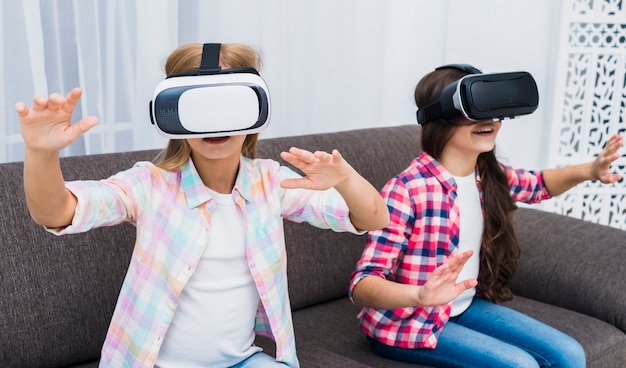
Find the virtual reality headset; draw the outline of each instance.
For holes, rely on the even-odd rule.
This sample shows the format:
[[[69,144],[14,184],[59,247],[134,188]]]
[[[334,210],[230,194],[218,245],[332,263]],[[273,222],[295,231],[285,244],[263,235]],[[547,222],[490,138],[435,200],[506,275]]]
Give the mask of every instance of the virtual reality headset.
[[[472,73],[447,86],[438,94],[433,103],[417,110],[417,120],[419,124],[424,124],[434,121],[438,121],[443,124],[454,125],[472,124],[477,121],[488,120],[495,121],[514,118],[534,112],[538,106],[539,97],[536,83],[533,77],[527,72],[516,72],[483,74],[477,69],[465,64],[450,64],[436,69],[453,68]]]
[[[270,115],[270,99],[267,85],[254,68],[221,69],[219,62],[220,44],[204,44],[201,64],[197,72],[176,74],[169,76],[157,85],[149,105],[151,121],[162,136],[172,139],[201,138],[251,134],[260,132],[268,126]]]

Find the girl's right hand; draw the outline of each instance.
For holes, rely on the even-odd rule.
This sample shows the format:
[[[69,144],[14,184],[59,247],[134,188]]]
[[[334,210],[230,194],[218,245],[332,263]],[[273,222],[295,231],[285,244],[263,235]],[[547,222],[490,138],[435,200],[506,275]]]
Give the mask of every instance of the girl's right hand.
[[[81,88],[74,88],[65,98],[57,93],[51,94],[48,98],[38,95],[34,97],[32,109],[22,102],[17,103],[15,108],[20,118],[20,130],[27,148],[36,151],[58,151],[70,145],[81,135],[97,124],[97,118],[93,116],[85,117],[72,126],[71,121],[72,114],[82,94]]]

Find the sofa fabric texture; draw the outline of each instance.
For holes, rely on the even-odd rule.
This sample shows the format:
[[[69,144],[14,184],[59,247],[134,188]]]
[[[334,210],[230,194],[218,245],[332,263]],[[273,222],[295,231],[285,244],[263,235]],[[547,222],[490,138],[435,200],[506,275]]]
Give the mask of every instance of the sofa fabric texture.
[[[0,367],[97,367],[100,351],[132,250],[135,228],[127,224],[93,230],[87,233],[60,237],[50,234],[31,220],[24,198],[22,183],[22,162],[0,164],[0,201],[3,210],[0,225],[0,328],[2,332],[0,347]],[[581,342],[587,355],[588,368],[623,368],[626,364],[626,232],[616,229],[522,206],[514,212],[515,229],[524,249],[512,287],[516,297],[506,305],[558,328]],[[383,359],[373,354],[363,334],[358,330],[356,315],[360,310],[347,297],[349,279],[363,248],[365,237],[319,229],[285,221],[287,248],[289,287],[299,359],[302,367],[421,367]],[[378,189],[390,178],[405,168],[419,153],[419,127],[415,125],[397,126],[267,139],[261,139],[258,144],[259,157],[279,159],[279,153],[294,146],[314,151],[338,149],[349,163]],[[156,150],[62,158],[62,169],[67,180],[104,178],[132,166],[136,161],[151,160],[158,154]],[[275,345],[268,338],[259,338],[257,342],[272,354]]]

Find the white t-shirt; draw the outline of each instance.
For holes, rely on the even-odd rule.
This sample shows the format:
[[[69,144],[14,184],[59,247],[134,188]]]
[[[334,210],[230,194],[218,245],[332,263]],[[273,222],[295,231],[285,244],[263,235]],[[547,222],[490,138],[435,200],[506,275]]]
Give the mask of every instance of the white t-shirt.
[[[172,322],[166,334],[157,359],[156,366],[161,368],[182,367],[226,367],[235,365],[261,349],[252,345],[255,338],[254,325],[260,297],[248,266],[245,249],[245,232],[243,216],[230,194],[222,194],[211,191],[212,196],[216,199],[216,207],[212,213],[211,221],[212,225],[209,243],[196,270],[193,274],[180,295],[180,301]]]
[[[457,282],[469,279],[474,279],[478,277],[479,271],[479,266],[481,242],[483,230],[483,218],[480,200],[480,196],[476,182],[476,174],[472,173],[471,175],[463,177],[454,176],[457,186],[457,202],[459,206],[460,220],[460,236],[458,248],[459,252],[470,250],[474,251],[473,255],[467,262],[458,276]],[[457,316],[467,309],[476,293],[476,288],[472,288],[467,290],[453,300],[452,305],[451,316]]]

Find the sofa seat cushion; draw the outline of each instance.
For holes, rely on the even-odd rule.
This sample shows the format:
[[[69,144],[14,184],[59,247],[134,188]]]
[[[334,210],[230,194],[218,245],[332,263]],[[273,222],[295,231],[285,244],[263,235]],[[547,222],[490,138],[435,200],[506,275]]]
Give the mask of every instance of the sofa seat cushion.
[[[621,368],[626,367],[626,335],[616,327],[598,319],[576,312],[522,297],[516,296],[512,301],[505,304],[506,306],[519,311],[556,328],[571,336],[581,343],[585,350],[588,368]]]
[[[407,368],[418,368],[423,366],[389,361],[372,353],[364,335],[359,331],[356,316],[359,310],[347,297],[294,311],[294,324],[298,354],[303,367],[318,367],[319,357],[314,355],[308,359],[311,352],[325,353],[334,358],[326,360],[324,367],[349,367],[362,365],[372,367],[384,367],[389,366]],[[506,303],[506,306],[524,313],[544,322],[550,321],[551,325],[575,338],[584,346],[587,356],[587,368],[622,368],[626,366],[626,335],[616,328],[598,319],[550,305],[517,296],[513,301]],[[270,346],[268,353],[273,353]]]

